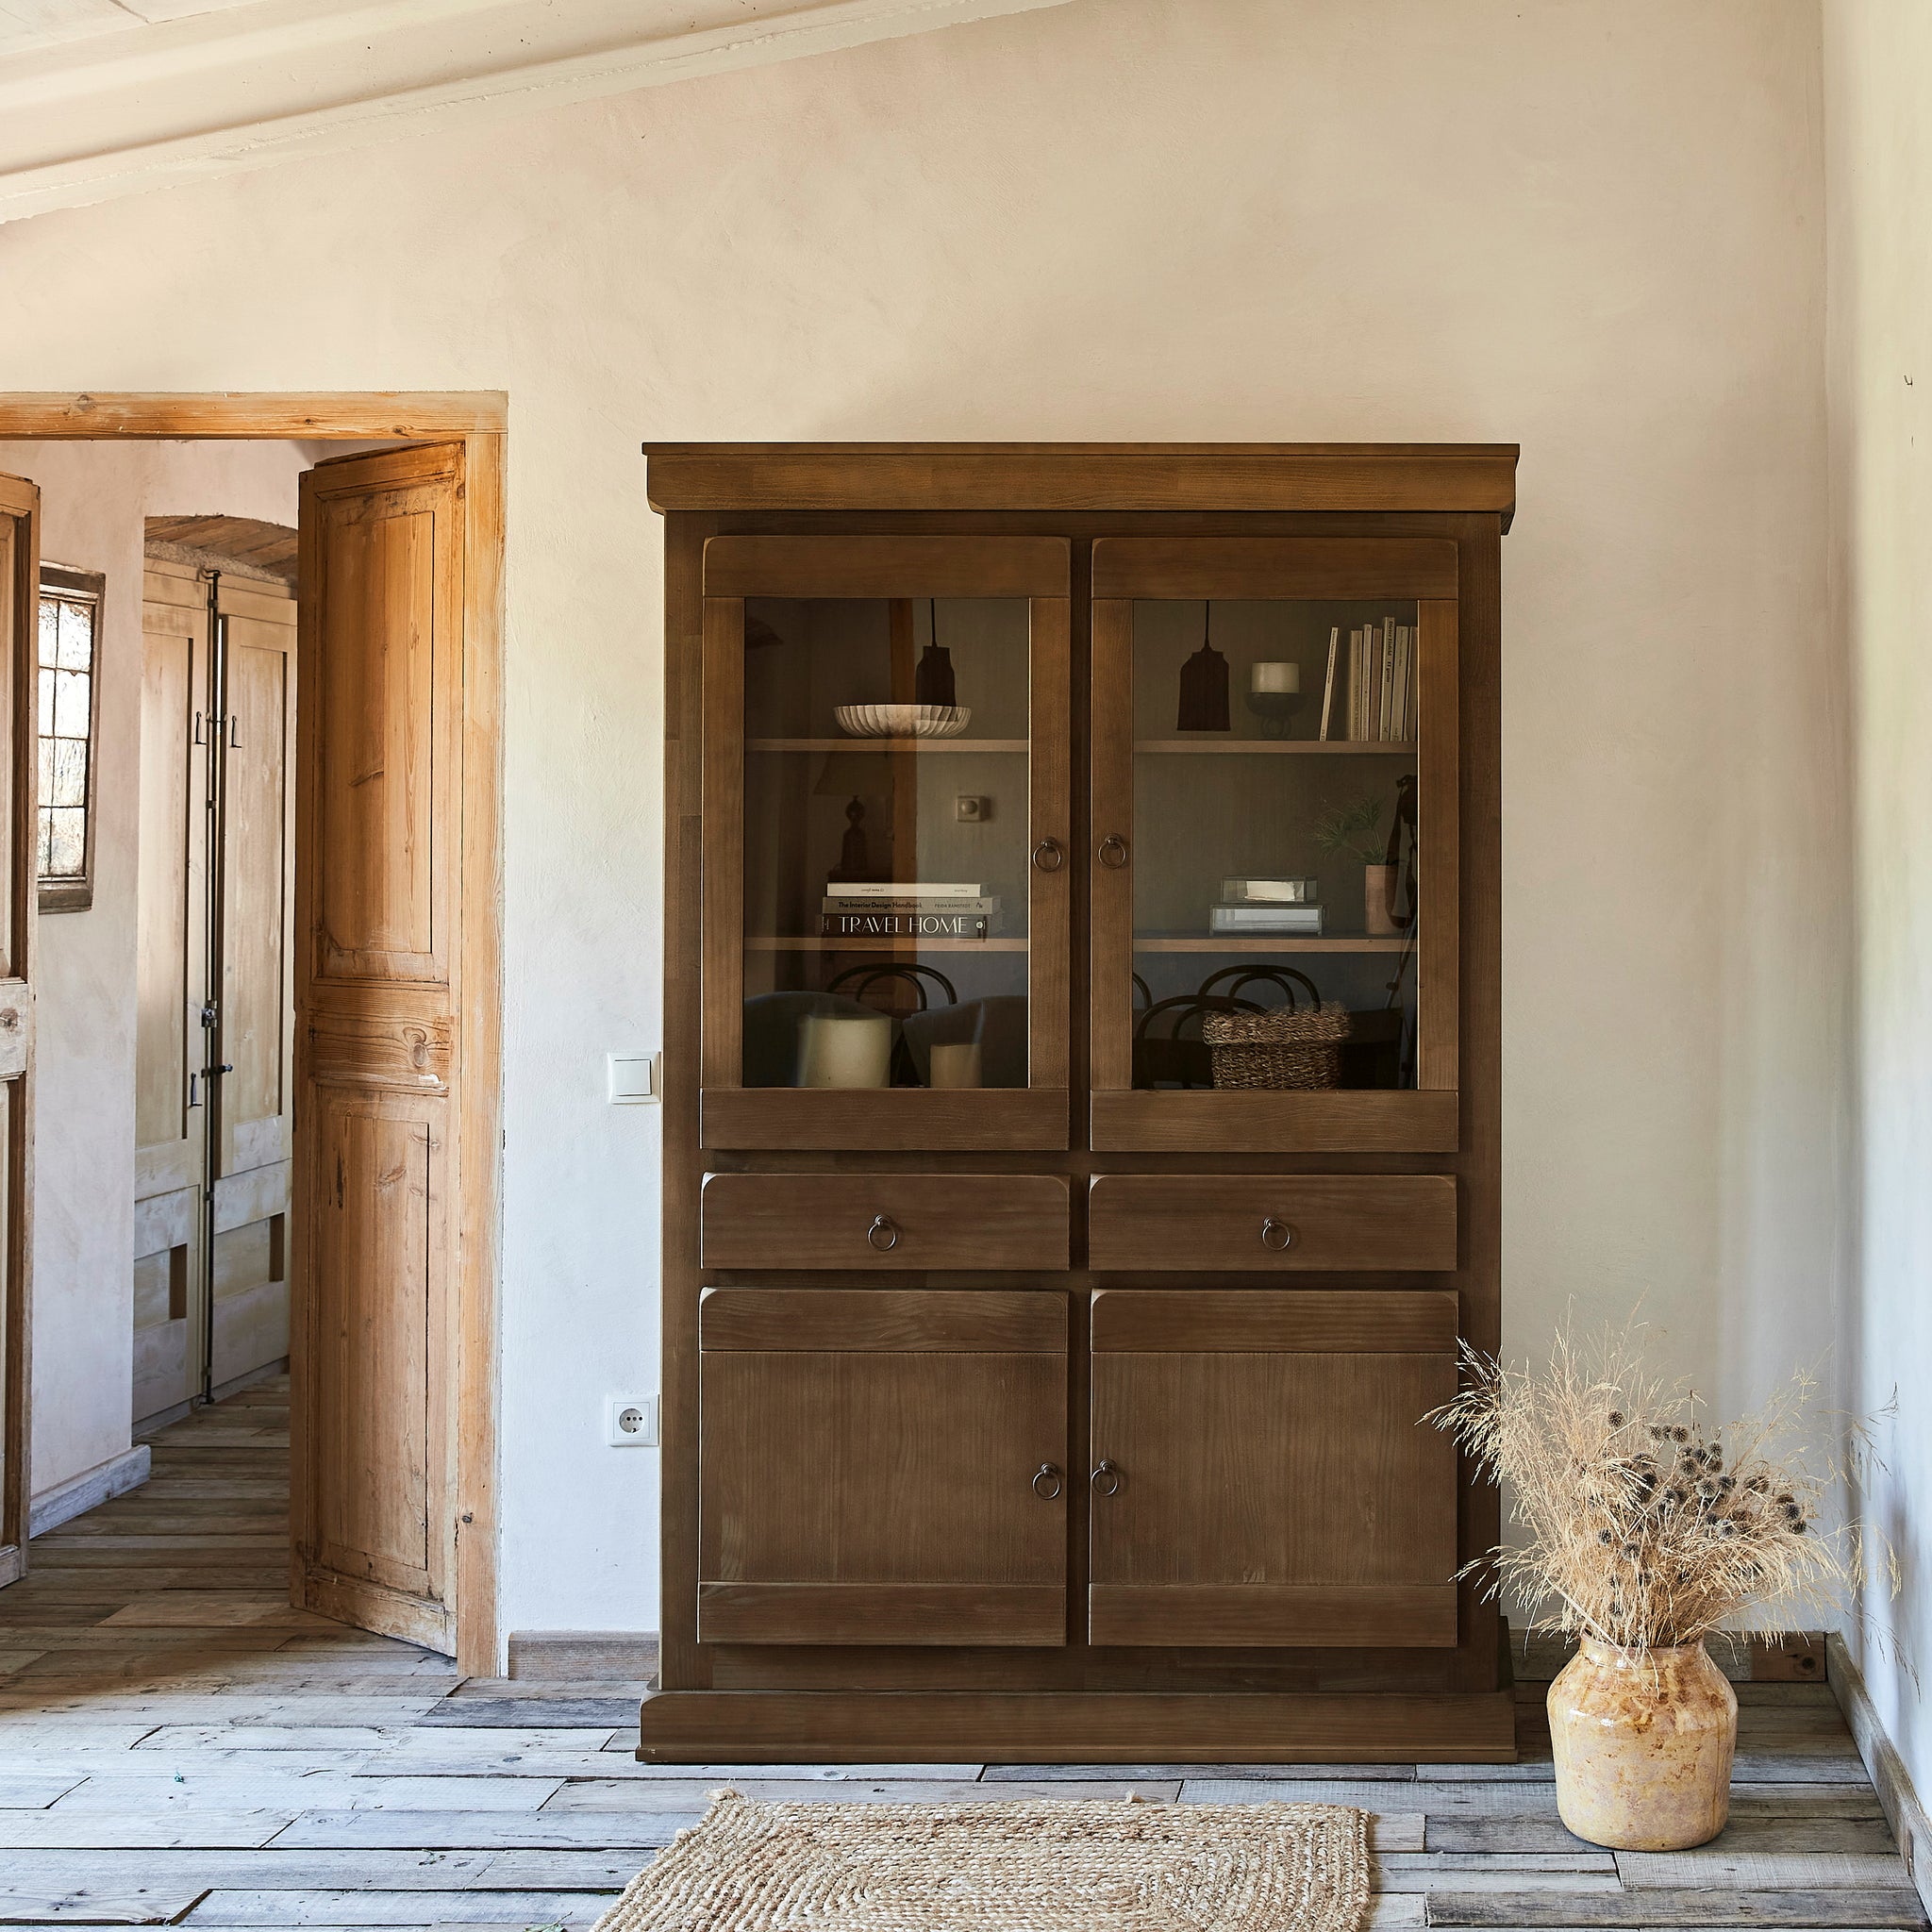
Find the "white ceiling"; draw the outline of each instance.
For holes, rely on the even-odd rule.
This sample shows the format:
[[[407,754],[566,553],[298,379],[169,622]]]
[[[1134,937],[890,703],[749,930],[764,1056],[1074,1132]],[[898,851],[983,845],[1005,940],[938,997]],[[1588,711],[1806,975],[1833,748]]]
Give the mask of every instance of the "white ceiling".
[[[417,133],[437,117],[504,115],[1062,4],[1065,0],[0,0],[0,222],[141,192],[187,176],[231,173],[289,158]]]
[[[182,19],[252,4],[252,0],[0,0],[0,53],[58,44],[107,32]]]

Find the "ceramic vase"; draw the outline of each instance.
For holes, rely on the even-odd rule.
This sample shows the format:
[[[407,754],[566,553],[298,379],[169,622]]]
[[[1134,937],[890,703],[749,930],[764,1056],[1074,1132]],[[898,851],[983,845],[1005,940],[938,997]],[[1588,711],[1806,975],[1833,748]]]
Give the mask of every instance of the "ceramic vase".
[[[1400,930],[1391,915],[1390,905],[1394,886],[1396,867],[1384,863],[1365,865],[1365,930],[1369,935],[1391,936]]]
[[[1702,1845],[1722,1830],[1727,1819],[1730,1777],[1737,1732],[1737,1696],[1700,1644],[1627,1650],[1585,1638],[1577,1654],[1551,1685],[1547,1699],[1559,1812],[1564,1826],[1580,1838],[1612,1850],[1666,1851]]]

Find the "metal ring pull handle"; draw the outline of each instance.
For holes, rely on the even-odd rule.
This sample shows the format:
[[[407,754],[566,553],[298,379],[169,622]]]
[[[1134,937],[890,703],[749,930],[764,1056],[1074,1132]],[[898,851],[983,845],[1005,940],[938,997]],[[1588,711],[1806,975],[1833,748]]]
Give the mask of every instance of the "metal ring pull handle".
[[[1049,836],[1041,839],[1033,850],[1032,860],[1035,867],[1044,873],[1055,873],[1061,869],[1064,862],[1064,851],[1058,840]]]
[[[1118,835],[1110,834],[1102,840],[1098,848],[1098,857],[1101,863],[1108,868],[1117,870],[1125,866],[1128,858],[1128,843]]]
[[[1263,1246],[1274,1252],[1284,1252],[1291,1245],[1293,1237],[1292,1230],[1289,1224],[1270,1215],[1262,1223],[1260,1236]]]
[[[1058,1466],[1050,1462],[1043,1462],[1032,1477],[1032,1487],[1035,1494],[1042,1500],[1050,1502],[1059,1498],[1063,1490],[1062,1473]],[[1050,1488],[1041,1486],[1050,1483]]]
[[[1096,1493],[1109,1497],[1117,1493],[1122,1485],[1122,1474],[1117,1465],[1109,1459],[1102,1459],[1091,1473],[1091,1484]]]
[[[889,1252],[897,1246],[900,1231],[888,1217],[881,1213],[876,1215],[867,1231],[866,1238],[870,1245],[879,1252]]]

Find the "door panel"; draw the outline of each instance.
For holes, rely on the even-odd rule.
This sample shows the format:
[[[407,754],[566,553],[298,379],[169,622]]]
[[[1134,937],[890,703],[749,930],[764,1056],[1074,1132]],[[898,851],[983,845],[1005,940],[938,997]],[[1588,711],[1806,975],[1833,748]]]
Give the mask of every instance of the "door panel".
[[[1453,1646],[1457,1640],[1457,1462],[1453,1441],[1420,1419],[1456,1393],[1455,1295],[1324,1294],[1306,1343],[1294,1341],[1297,1294],[1261,1290],[1192,1294],[1105,1291],[1094,1298],[1090,1638],[1095,1643]],[[1199,1303],[1205,1319],[1189,1340],[1189,1313]]]
[[[1070,543],[1051,536],[723,536],[705,545],[703,797],[706,826],[701,1134],[707,1147],[1057,1148],[1068,1145]]]
[[[1008,1292],[712,1290],[702,1315],[699,1636],[704,1642],[1057,1645],[1065,1642],[1066,1306],[1058,1294]]]
[[[203,1185],[205,1030],[202,1024],[207,935],[207,591],[192,566],[151,560],[144,573],[138,878],[137,1079],[137,1199]]]
[[[464,449],[448,444],[340,459],[303,476],[300,732],[307,750],[297,806],[296,1145],[293,1458],[294,1600],[328,1615],[448,1651],[454,1647],[456,1571],[452,1159],[458,1078],[455,1048],[459,997],[448,941],[459,834]]]
[[[0,1583],[13,1581],[26,1569],[28,1500],[28,1334],[31,1277],[33,976],[37,934],[37,788],[39,494],[33,483],[0,475],[0,722],[6,733],[0,752]]]
[[[291,1058],[292,811],[294,692],[294,606],[287,601],[282,622],[228,616],[225,628],[228,738],[223,759],[223,1059],[230,1065],[221,1087],[221,1174],[226,1176],[290,1158]]]
[[[1101,1151],[1454,1151],[1458,1143],[1458,553],[1450,540],[1348,538],[1100,538],[1091,550],[1091,1145]]]

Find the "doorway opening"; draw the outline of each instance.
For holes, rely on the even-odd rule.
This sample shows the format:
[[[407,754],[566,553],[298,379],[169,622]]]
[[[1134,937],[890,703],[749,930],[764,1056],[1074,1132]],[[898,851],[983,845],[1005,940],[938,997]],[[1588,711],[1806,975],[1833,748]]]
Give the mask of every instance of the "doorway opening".
[[[103,825],[119,810],[133,836],[105,848],[93,909],[137,925],[124,989],[132,1012],[131,1155],[122,1244],[123,1444],[251,1391],[245,1408],[291,1405],[290,1600],[302,1608],[449,1654],[469,1673],[497,1671],[494,1511],[499,927],[496,877],[503,400],[495,396],[0,396],[0,469],[21,475],[21,539],[37,551],[43,506],[32,481],[60,444],[275,443],[303,452],[295,517],[238,514],[232,505],[148,493],[121,595],[105,591],[101,688],[135,725],[136,756],[88,767]],[[58,1297],[8,1401],[9,1474],[25,1488],[29,1443],[51,1442],[59,1523],[91,1500],[59,1464],[93,1453],[53,1428],[73,1313]],[[60,1008],[73,974],[41,982],[44,1078],[60,1077]],[[65,1252],[27,1239],[15,1274],[24,1340],[37,1256],[54,1289]],[[32,1128],[32,1068],[13,1091],[9,1120]],[[15,806],[32,808],[45,774],[15,769]],[[52,1164],[70,1197],[85,1197],[84,1162]],[[23,695],[37,683],[30,645],[12,654]]]

